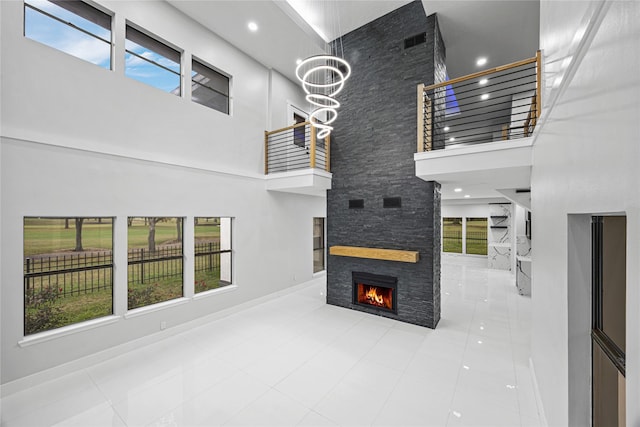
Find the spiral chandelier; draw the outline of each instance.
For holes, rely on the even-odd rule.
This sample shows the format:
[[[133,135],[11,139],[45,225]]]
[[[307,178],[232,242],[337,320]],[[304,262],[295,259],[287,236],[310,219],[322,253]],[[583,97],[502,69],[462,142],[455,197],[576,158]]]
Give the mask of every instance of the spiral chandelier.
[[[296,68],[296,76],[302,84],[302,88],[306,94],[306,100],[315,108],[308,117],[312,127],[318,130],[317,137],[323,139],[330,135],[333,128],[331,124],[337,119],[340,102],[334,98],[343,90],[345,82],[351,76],[351,66],[342,58],[331,55],[316,55],[307,58],[300,62]]]

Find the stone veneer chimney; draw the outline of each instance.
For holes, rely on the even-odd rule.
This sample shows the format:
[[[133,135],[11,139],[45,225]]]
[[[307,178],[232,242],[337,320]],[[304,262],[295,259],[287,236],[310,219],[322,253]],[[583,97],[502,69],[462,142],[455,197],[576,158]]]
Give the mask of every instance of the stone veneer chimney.
[[[420,82],[428,85],[445,79],[445,52],[435,14],[427,17],[420,1],[415,1],[345,35],[335,46],[351,65],[353,73],[339,97],[342,103],[332,136],[331,159],[333,177],[332,189],[328,191],[327,220],[328,247],[341,246],[393,249],[419,252],[419,260],[415,263],[330,255],[327,262],[327,303],[368,312],[435,329],[440,317],[440,187],[437,182],[426,182],[416,177],[413,156],[416,151],[416,87]],[[397,277],[397,313],[384,312],[352,303],[353,272]],[[386,203],[397,207],[384,207]]]

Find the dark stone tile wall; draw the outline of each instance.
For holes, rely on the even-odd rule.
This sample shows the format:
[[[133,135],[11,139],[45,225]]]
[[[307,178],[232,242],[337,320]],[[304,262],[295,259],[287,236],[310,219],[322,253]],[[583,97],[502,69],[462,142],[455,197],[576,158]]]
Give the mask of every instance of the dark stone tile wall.
[[[336,98],[342,103],[332,136],[331,162],[333,175],[332,189],[328,191],[327,238],[329,247],[339,245],[420,251],[418,264],[344,257],[329,255],[327,263],[327,303],[359,310],[375,312],[374,310],[352,304],[352,271],[360,271],[398,277],[398,314],[386,313],[381,315],[432,328],[436,326],[440,317],[440,185],[435,182],[426,182],[416,177],[413,156],[416,151],[416,88],[419,83],[432,84],[436,76],[435,69],[442,70],[443,64],[434,64],[444,60],[444,47],[441,41],[435,15],[427,17],[419,0],[394,11],[344,36],[338,48],[352,67],[352,75]],[[426,31],[426,43],[404,49],[404,39]],[[401,208],[383,208],[384,197],[401,197]],[[364,208],[348,209],[351,199],[364,199]]]

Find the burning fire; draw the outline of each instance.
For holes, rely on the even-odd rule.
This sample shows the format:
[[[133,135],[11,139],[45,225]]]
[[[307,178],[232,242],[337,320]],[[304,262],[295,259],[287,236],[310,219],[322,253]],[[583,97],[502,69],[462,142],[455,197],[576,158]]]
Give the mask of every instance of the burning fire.
[[[384,297],[381,293],[380,296],[377,292],[377,288],[375,287],[371,287],[366,291],[365,296],[366,299],[369,304],[378,306],[383,307],[386,305],[384,299]]]

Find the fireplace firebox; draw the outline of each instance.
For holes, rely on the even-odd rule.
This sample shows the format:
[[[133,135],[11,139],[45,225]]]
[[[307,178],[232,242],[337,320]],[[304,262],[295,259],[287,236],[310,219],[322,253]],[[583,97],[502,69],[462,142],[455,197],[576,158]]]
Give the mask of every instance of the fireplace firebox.
[[[363,272],[352,272],[353,282],[353,304],[360,306],[393,313],[397,315],[397,278],[395,277],[374,274]]]

